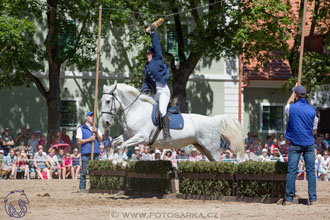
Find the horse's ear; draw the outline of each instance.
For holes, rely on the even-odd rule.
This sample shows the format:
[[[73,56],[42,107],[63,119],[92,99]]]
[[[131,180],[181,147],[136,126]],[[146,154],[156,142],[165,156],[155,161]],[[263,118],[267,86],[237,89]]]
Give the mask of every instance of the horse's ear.
[[[105,84],[103,87],[103,91],[105,91],[107,87]]]
[[[116,83],[113,89],[112,89],[110,93],[112,93],[116,90],[117,86],[117,85]]]

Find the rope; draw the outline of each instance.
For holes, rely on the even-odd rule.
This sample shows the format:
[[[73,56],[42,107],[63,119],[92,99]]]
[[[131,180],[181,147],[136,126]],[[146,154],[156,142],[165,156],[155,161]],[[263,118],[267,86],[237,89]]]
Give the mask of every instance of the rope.
[[[217,1],[212,3],[203,5],[193,8],[179,12],[168,14],[158,14],[146,13],[135,11],[125,9],[111,8],[104,8],[101,10],[106,10],[119,11],[131,13],[136,14],[152,16],[159,17],[164,17],[164,18],[172,16],[179,14],[183,14],[197,9],[204,8],[217,4],[223,2],[221,1]],[[145,9],[150,10],[152,9],[145,8]],[[98,8],[93,9],[96,10],[98,10]]]

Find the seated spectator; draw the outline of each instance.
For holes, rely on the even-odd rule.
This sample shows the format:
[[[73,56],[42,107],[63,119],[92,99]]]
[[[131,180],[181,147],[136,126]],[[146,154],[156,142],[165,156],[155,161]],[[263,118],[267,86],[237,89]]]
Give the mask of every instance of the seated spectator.
[[[50,173],[48,168],[46,167],[49,167],[48,158],[47,160],[47,155],[44,151],[43,153],[43,146],[39,145],[38,147],[38,151],[34,156],[34,165],[37,173],[39,177],[43,180],[44,178],[41,172],[46,172],[47,174],[47,178],[50,179]]]
[[[43,147],[44,143],[44,140],[41,134],[41,131],[39,130],[37,131],[36,132],[36,138],[38,141],[39,145],[42,145]]]
[[[63,139],[61,138],[62,134],[61,131],[57,131],[56,136],[53,140],[52,139],[51,146],[52,146],[56,144],[61,144],[65,143]]]
[[[5,177],[10,171],[11,173],[10,178],[15,179],[16,179],[17,169],[15,165],[17,158],[15,155],[15,153],[14,149],[10,149],[9,152],[10,153],[6,156],[4,156],[4,160],[1,165],[2,176]]]
[[[248,136],[245,140],[245,149],[251,148],[250,147],[250,146],[253,142],[253,138],[255,134],[253,134],[255,133],[251,131],[247,133],[247,137]]]
[[[202,160],[201,159],[201,158],[197,153],[197,149],[195,148],[193,148],[190,153],[190,157],[189,155],[188,160],[194,162]]]
[[[258,156],[261,155],[262,148],[260,142],[259,143],[259,138],[255,135],[253,139],[253,143],[251,144],[249,150],[251,151],[249,152],[254,152],[254,154]]]
[[[269,152],[271,149],[271,147],[273,143],[273,136],[267,136],[266,138],[266,142],[264,148],[266,148]]]
[[[122,159],[124,160],[128,160],[128,148],[126,147],[125,146],[124,151],[122,155]]]
[[[40,144],[39,143],[38,139],[36,138],[34,133],[32,131],[31,136],[31,137],[28,141],[27,148],[28,154],[34,154],[37,152],[37,149]],[[30,152],[31,150],[31,153]]]
[[[330,145],[330,136],[329,132],[326,132],[324,135],[324,140],[327,141],[329,147]]]
[[[149,152],[149,148],[150,147],[146,146],[145,145],[144,150],[141,155],[141,160],[151,160],[151,154]]]
[[[72,151],[74,148],[78,148],[79,149],[78,143],[78,139],[76,138],[77,132],[75,129],[72,133],[71,146]]]
[[[72,178],[73,176],[73,172],[72,161],[72,157],[71,159],[70,154],[68,151],[65,155],[65,157],[63,157],[62,162],[62,168],[63,166],[62,173],[62,178],[65,179],[69,177],[71,175]]]
[[[48,161],[49,161],[50,166],[49,171],[50,169],[50,179],[52,179],[53,175],[53,174],[58,175],[58,179],[60,179],[61,169],[57,156],[55,153],[55,150],[51,148],[52,149],[49,149]]]
[[[318,154],[316,157],[315,164],[315,168],[316,176],[320,178],[323,182],[324,181],[326,176],[327,176],[327,172],[323,167],[324,161],[324,157],[323,159],[322,155]]]
[[[232,153],[228,148],[225,152],[224,157],[224,161],[228,161],[233,159]]]
[[[20,151],[16,151],[17,153],[17,158],[16,162],[17,170],[22,170],[20,171],[24,172],[24,179],[29,179],[29,161],[27,156],[24,150],[22,152]]]
[[[172,150],[168,149],[167,149],[163,157],[163,160],[166,160],[171,161],[172,166],[176,168],[177,168],[177,162],[176,158],[172,155]]]
[[[62,128],[61,138],[64,142],[65,143],[71,146],[71,144],[70,137],[65,133],[67,132],[66,128]]]
[[[178,160],[187,160],[188,158],[184,150],[181,150],[179,155],[177,156]]]
[[[155,153],[153,159],[154,160],[161,160],[161,151],[157,149],[156,148]]]
[[[225,149],[230,148],[230,144],[228,140],[223,137],[221,137],[220,140],[220,147],[221,149]]]
[[[10,134],[10,129],[8,128],[6,128],[4,134],[2,136],[2,147],[4,152],[4,156],[7,156],[9,151],[10,151],[10,149],[14,148],[14,142],[13,138]]]
[[[300,180],[306,180],[306,176],[305,163],[304,158],[301,154],[298,166],[298,172],[297,179]]]
[[[64,151],[61,147],[61,149],[59,149],[57,156],[58,162],[60,166],[59,168],[58,166],[58,174],[60,180],[62,178],[62,174],[63,168],[62,161],[65,155],[64,156]]]
[[[120,146],[118,146],[114,148],[114,153],[113,157],[116,161],[118,159],[120,151]]]
[[[275,138],[274,137],[273,142],[271,146],[271,152],[270,150],[271,154],[273,154],[275,149],[276,149],[280,150],[279,149],[277,138]]]
[[[178,149],[173,148],[172,151],[172,156],[176,158],[177,158],[177,154],[178,155],[176,150],[180,150]]]
[[[322,167],[324,168],[327,173],[326,179],[329,180],[330,180],[330,171],[329,173],[330,167],[330,163],[329,150],[328,152],[327,150],[323,152],[323,162]]]
[[[265,161],[270,161],[270,158],[269,158],[267,149],[264,148],[262,151],[262,155],[259,156],[258,161],[264,162]]]
[[[140,160],[140,149],[137,145],[134,149],[134,152],[131,157],[131,160],[134,161]]]
[[[280,155],[279,148],[275,148],[274,151],[275,152],[271,154],[270,159],[270,160],[281,161],[279,162],[284,162],[284,159],[282,155],[281,154]]]
[[[281,150],[286,143],[286,141],[284,135],[285,134],[280,134],[280,140],[278,142],[279,147]]]
[[[73,173],[72,171],[72,173],[73,179],[78,179],[78,175],[80,174],[81,168],[81,154],[80,156],[78,148],[74,148],[73,153],[71,156],[72,160]]]
[[[100,151],[99,160],[108,160],[107,152],[104,147],[104,145],[100,145],[99,147]]]
[[[249,160],[253,161],[257,161],[258,157],[257,159],[257,154],[256,156],[253,152],[251,153],[249,149],[247,150],[246,151],[244,156],[244,160],[242,161],[251,161]]]
[[[24,146],[26,147],[28,143],[29,135],[27,131],[26,133],[25,126],[21,126],[21,132],[17,134],[17,135],[14,139],[14,141],[17,147],[18,146]]]
[[[198,161],[208,161],[208,158],[198,150],[196,150],[197,158]]]
[[[108,149],[106,148],[111,147],[112,138],[109,136],[109,130],[107,129],[105,129],[105,133],[103,134],[101,143],[104,145],[105,149]]]
[[[285,140],[285,144],[280,146],[283,146],[281,147],[283,148],[280,147],[280,151],[285,158],[288,154],[289,149],[291,141],[290,143],[290,140]]]
[[[318,154],[322,154],[323,152],[324,151],[328,149],[328,144],[325,140],[324,142],[324,138],[323,135],[319,135],[316,139],[314,145],[315,149],[317,150]]]

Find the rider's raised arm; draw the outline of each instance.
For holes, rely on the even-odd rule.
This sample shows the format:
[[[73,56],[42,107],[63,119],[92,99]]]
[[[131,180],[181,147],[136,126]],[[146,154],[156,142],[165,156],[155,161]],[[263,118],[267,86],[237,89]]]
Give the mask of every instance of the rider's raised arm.
[[[152,32],[151,34],[153,47],[154,49],[154,58],[158,60],[162,60],[163,58],[162,53],[162,49],[156,32]]]

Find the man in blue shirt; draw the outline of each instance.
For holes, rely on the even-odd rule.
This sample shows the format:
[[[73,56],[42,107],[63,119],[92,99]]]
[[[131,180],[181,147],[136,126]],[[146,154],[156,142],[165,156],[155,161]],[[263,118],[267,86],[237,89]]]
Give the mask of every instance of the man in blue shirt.
[[[171,143],[171,138],[169,128],[169,118],[167,114],[167,109],[170,99],[170,91],[167,85],[167,81],[169,78],[169,69],[168,65],[163,63],[162,49],[156,31],[155,33],[155,28],[152,24],[151,31],[150,35],[152,39],[153,48],[149,48],[147,51],[147,62],[145,66],[145,77],[144,84],[142,88],[143,92],[151,91],[153,99],[159,104],[159,110],[161,117],[162,125],[164,133],[166,143]]]
[[[283,203],[285,205],[291,204],[295,195],[295,183],[299,161],[302,153],[305,161],[308,183],[309,204],[311,205],[317,201],[316,189],[315,162],[314,145],[314,134],[317,128],[317,120],[315,108],[311,107],[305,97],[307,92],[303,86],[296,86],[293,90],[292,94],[288,100],[285,109],[285,113],[289,116],[289,120],[286,132],[285,138],[291,141],[288,156],[288,170],[286,182],[286,194]]]
[[[80,188],[80,192],[86,192],[85,187],[86,189],[86,172],[88,164],[91,159],[91,154],[92,142],[94,142],[94,159],[97,160],[99,159],[100,150],[99,149],[99,142],[100,144],[102,138],[102,134],[100,130],[94,125],[93,126],[93,121],[94,113],[89,111],[86,115],[86,123],[80,126],[77,131],[77,141],[81,146],[81,155],[82,167],[80,179],[80,183],[79,188]]]

